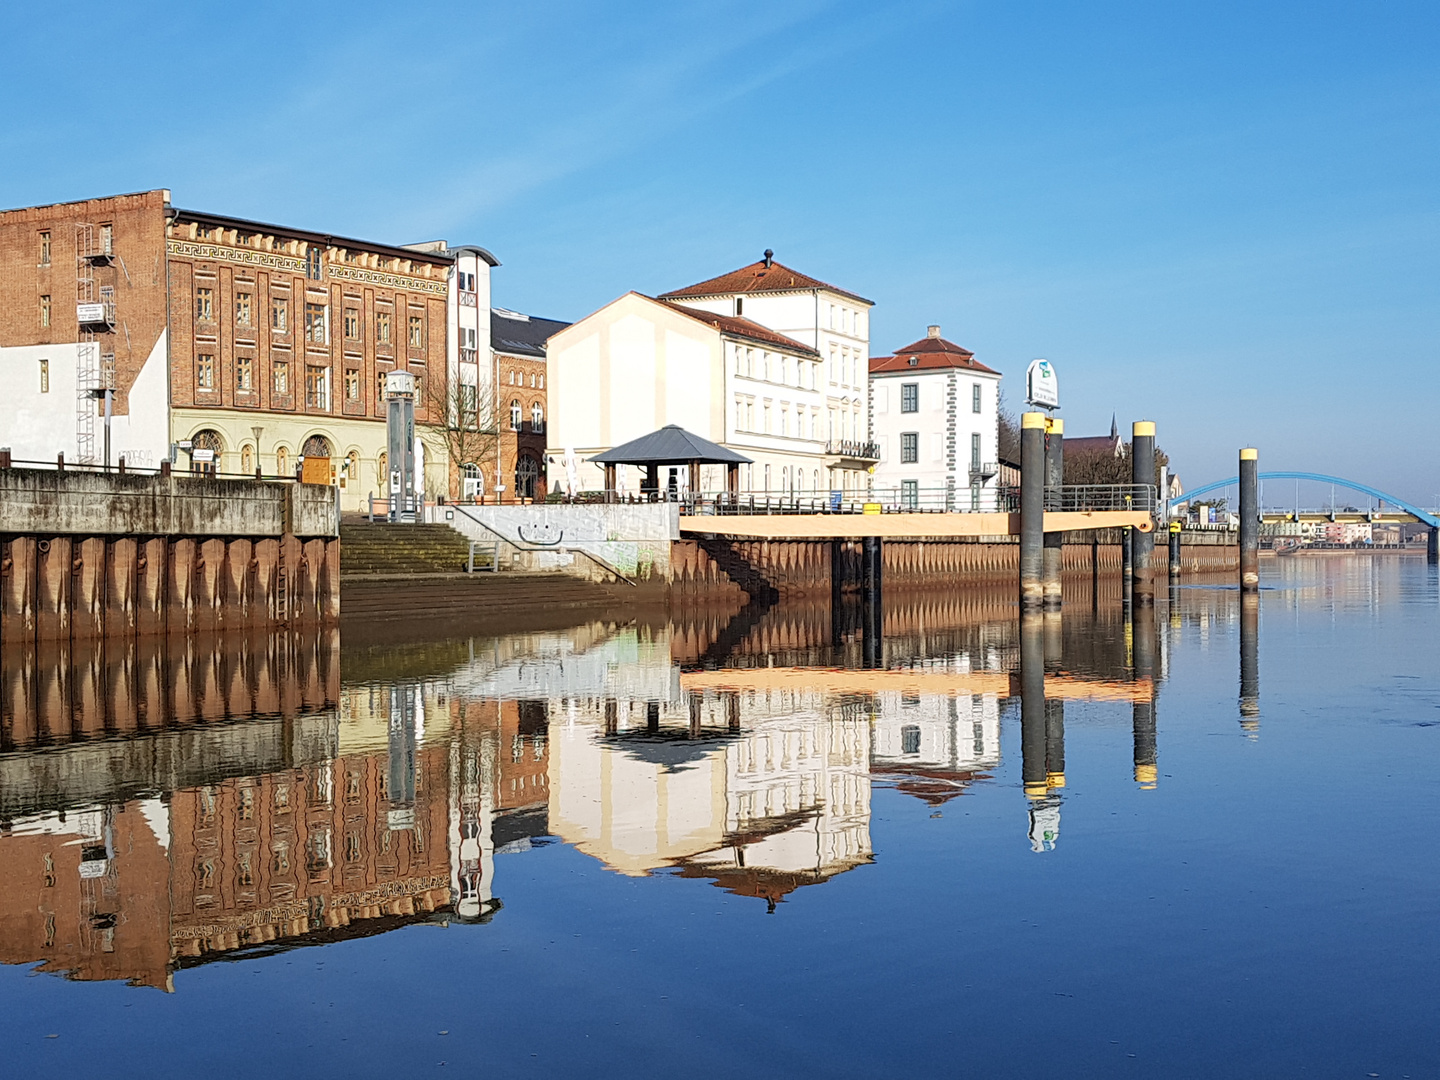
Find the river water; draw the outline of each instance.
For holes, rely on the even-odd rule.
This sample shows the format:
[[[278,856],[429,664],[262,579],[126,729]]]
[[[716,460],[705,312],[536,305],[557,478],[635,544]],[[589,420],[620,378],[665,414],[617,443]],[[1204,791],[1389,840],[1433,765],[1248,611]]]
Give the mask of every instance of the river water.
[[[851,622],[832,623],[824,604],[602,620],[560,630],[336,634],[245,643],[198,641],[4,658],[0,753],[0,1031],[9,1075],[602,1076],[1195,1076],[1435,1077],[1440,1074],[1440,863],[1433,848],[1440,821],[1440,585],[1422,559],[1343,556],[1270,561],[1256,606],[1222,583],[1186,586],[1128,621],[1116,593],[1076,586],[1062,619],[1018,625],[1010,595],[958,590],[887,596],[885,656],[867,668]]]

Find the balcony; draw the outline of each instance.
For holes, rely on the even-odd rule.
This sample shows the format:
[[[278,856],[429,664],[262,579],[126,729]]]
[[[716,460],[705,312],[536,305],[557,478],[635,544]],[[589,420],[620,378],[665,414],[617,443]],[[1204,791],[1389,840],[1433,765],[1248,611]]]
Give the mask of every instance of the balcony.
[[[879,461],[880,456],[878,443],[871,441],[831,440],[826,444],[826,455],[841,461],[854,461],[867,466]]]
[[[998,474],[999,468],[998,463],[985,463],[974,461],[969,463],[969,476],[972,482],[988,480]]]

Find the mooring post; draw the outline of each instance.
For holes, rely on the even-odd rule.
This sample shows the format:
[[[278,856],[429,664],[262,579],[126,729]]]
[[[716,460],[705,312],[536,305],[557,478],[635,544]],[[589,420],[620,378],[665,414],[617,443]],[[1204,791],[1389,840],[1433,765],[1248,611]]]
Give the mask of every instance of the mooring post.
[[[1258,487],[1258,451],[1253,448],[1246,448],[1239,451],[1239,533],[1240,555],[1240,587],[1243,592],[1258,592],[1259,532]]]
[[[862,663],[865,668],[880,668],[883,664],[883,545],[879,537],[867,536],[862,539],[862,614],[863,626],[862,649]]]
[[[1258,639],[1259,599],[1258,592],[1241,594],[1240,647],[1240,691],[1239,706],[1241,727],[1247,736],[1252,738],[1258,735],[1260,713],[1259,698],[1260,692],[1259,683]]]
[[[1021,488],[1020,509],[1019,598],[1022,612],[1040,612],[1044,605],[1044,560],[1043,551],[1044,535],[1045,437],[1046,417],[1040,412],[1026,412],[1021,419]]]
[[[1172,582],[1179,578],[1181,573],[1181,523],[1177,520],[1169,523],[1168,552],[1168,576]]]
[[[1048,532],[1043,535],[1043,601],[1045,610],[1059,610],[1062,605],[1062,576],[1063,534],[1059,532]],[[1049,502],[1057,509],[1063,509],[1059,502],[1064,480],[1063,449],[1063,418],[1048,419],[1045,440],[1045,484]]]
[[[1154,508],[1157,490],[1155,451],[1155,423],[1148,421],[1135,421],[1132,430],[1132,483],[1150,490],[1144,501],[1151,512],[1151,528],[1147,530],[1136,529],[1132,536],[1132,552],[1135,602],[1142,606],[1153,605],[1155,597],[1152,553],[1154,549]]]

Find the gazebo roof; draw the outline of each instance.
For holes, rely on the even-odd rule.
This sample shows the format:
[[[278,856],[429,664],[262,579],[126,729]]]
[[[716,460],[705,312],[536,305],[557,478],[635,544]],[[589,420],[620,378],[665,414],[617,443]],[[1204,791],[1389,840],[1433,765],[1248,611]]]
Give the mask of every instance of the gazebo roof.
[[[672,424],[590,458],[592,462],[603,464],[651,465],[712,464],[750,464],[753,460]]]

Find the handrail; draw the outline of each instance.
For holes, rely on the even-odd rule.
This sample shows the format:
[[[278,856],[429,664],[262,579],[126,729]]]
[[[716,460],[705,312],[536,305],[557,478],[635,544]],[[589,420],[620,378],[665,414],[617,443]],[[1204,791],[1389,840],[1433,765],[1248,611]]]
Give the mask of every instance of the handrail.
[[[638,583],[626,575],[607,560],[586,549],[570,545],[556,546],[527,544],[513,540],[505,536],[484,522],[466,513],[466,518],[503,542],[518,551],[545,552],[564,551],[584,555],[604,570],[633,587],[638,587]]]

